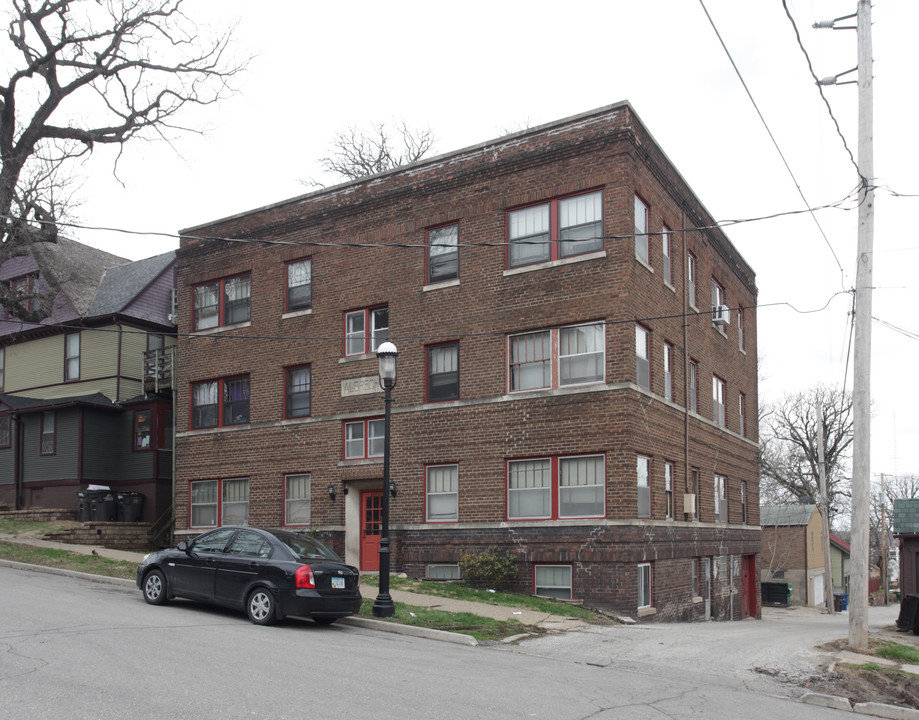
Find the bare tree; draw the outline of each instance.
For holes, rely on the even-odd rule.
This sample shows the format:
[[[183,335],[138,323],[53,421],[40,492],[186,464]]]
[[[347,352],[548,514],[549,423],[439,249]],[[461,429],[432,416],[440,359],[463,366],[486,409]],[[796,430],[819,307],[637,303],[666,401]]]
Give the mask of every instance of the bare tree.
[[[178,124],[178,115],[185,108],[212,104],[229,93],[228,81],[245,66],[228,58],[232,29],[209,40],[199,39],[200,29],[181,10],[183,0],[14,0],[4,14],[7,20],[6,42],[0,49],[11,70],[0,89],[0,263],[21,254],[30,242],[55,242],[62,210],[67,204],[65,177],[73,161],[89,156],[97,145],[117,146],[119,156],[124,144],[135,138],[167,137],[171,131],[188,130]],[[0,285],[0,303],[19,319],[37,321],[43,312],[29,309],[35,301]]]
[[[881,485],[871,493],[869,537],[869,561],[872,566],[881,567],[883,563],[882,557],[883,537],[889,544],[893,537],[893,513],[894,501],[900,499],[914,499],[919,498],[919,476],[911,474],[909,475],[881,475]]]
[[[330,144],[331,150],[329,155],[318,160],[324,170],[352,180],[382,172],[420,160],[434,148],[435,136],[431,129],[411,129],[405,121],[397,121],[390,130],[385,124],[375,124],[366,129],[352,126],[337,134]],[[317,185],[321,184],[311,180],[306,184]]]
[[[806,391],[787,395],[780,401],[766,408],[760,421],[761,435],[760,473],[766,496],[785,495],[790,501],[800,497],[818,498],[818,428],[822,426],[824,440],[827,488],[831,516],[837,514],[847,501],[850,493],[846,474],[848,453],[853,440],[852,401],[848,393],[823,386],[817,386]]]

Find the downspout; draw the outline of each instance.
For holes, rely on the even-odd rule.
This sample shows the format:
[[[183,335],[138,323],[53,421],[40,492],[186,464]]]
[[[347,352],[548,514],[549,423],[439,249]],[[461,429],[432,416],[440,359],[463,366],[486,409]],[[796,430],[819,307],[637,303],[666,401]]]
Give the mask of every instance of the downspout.
[[[113,316],[112,320],[118,328],[118,347],[117,358],[116,381],[116,393],[115,402],[121,402],[121,387],[122,365],[122,354],[123,328],[120,322]]]
[[[684,477],[685,493],[692,489],[697,492],[697,488],[690,488],[690,479],[691,475],[689,461],[689,406],[689,361],[688,334],[688,250],[686,237],[685,203],[681,202],[681,233],[683,241],[682,248],[684,275],[682,287],[683,325],[684,372]],[[692,520],[699,520],[695,515],[695,508],[699,506],[699,499],[697,497],[693,507]]]
[[[16,432],[16,440],[14,448],[14,475],[16,479],[15,504],[15,510],[24,510],[22,501],[23,477],[24,470],[22,462],[23,450],[23,428],[24,424],[19,413],[12,414],[12,422]]]

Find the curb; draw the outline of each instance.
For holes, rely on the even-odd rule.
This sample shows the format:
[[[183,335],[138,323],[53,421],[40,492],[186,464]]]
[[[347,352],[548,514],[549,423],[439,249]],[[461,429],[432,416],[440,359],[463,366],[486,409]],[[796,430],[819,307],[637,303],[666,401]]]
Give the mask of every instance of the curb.
[[[858,703],[852,704],[848,698],[818,693],[807,692],[798,699],[801,703],[851,712],[893,720],[919,720],[919,710],[898,706],[874,702]]]
[[[338,623],[374,630],[441,641],[470,646],[477,646],[478,642],[475,638],[469,635],[390,622],[352,616],[339,619]]]
[[[18,570],[60,575],[86,580],[91,582],[112,584],[126,587],[137,588],[136,581],[123,578],[110,577],[53,567],[16,562],[0,558],[0,566],[7,567]]]
[[[339,619],[337,623],[373,630],[471,646],[478,646],[478,641],[469,635],[396,623],[352,616]],[[92,582],[117,585],[122,587],[137,588],[136,581],[120,578],[97,575],[53,567],[16,562],[0,558],[0,567],[8,567],[16,570],[61,575]]]

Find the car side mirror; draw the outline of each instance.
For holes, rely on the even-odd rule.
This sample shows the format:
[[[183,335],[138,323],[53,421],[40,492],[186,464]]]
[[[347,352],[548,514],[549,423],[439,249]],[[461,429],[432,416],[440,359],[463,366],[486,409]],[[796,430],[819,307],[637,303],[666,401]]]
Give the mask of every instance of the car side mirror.
[[[183,541],[178,544],[177,549],[183,552],[188,553],[189,553],[189,547],[187,541]]]

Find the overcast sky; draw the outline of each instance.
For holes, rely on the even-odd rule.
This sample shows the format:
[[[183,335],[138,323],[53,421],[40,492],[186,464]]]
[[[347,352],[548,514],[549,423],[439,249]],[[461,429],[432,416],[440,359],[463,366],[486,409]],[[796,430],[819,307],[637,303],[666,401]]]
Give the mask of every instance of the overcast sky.
[[[305,178],[323,178],[316,162],[336,132],[348,126],[399,120],[434,130],[440,154],[498,137],[510,129],[547,122],[627,99],[709,211],[719,220],[754,218],[806,208],[795,182],[811,207],[840,201],[857,186],[857,173],[814,83],[780,0],[705,0],[705,4],[797,181],[792,179],[698,0],[526,2],[371,2],[327,3],[188,0],[187,11],[203,27],[219,28],[236,21],[239,54],[256,54],[244,76],[237,78],[238,95],[194,118],[210,124],[204,135],[187,135],[172,145],[140,143],[127,147],[115,182],[104,148],[91,162],[79,220],[88,225],[168,233],[305,193]],[[919,381],[911,369],[916,357],[919,242],[913,221],[919,198],[895,197],[889,192],[919,195],[919,153],[916,130],[919,4],[911,0],[876,0],[873,11],[875,167],[879,189],[876,199],[873,316],[911,333],[911,338],[875,321],[872,362],[872,474],[919,473]],[[757,274],[761,404],[820,382],[851,387],[852,361],[848,360],[849,318],[857,243],[857,212],[834,209],[804,214],[740,224],[725,230]],[[814,22],[855,13],[856,0],[787,0],[818,78],[856,67],[856,32],[811,29]],[[74,232],[78,239],[135,260],[177,247],[177,239],[83,231]],[[845,85],[824,90],[850,150],[857,156],[857,86]]]

